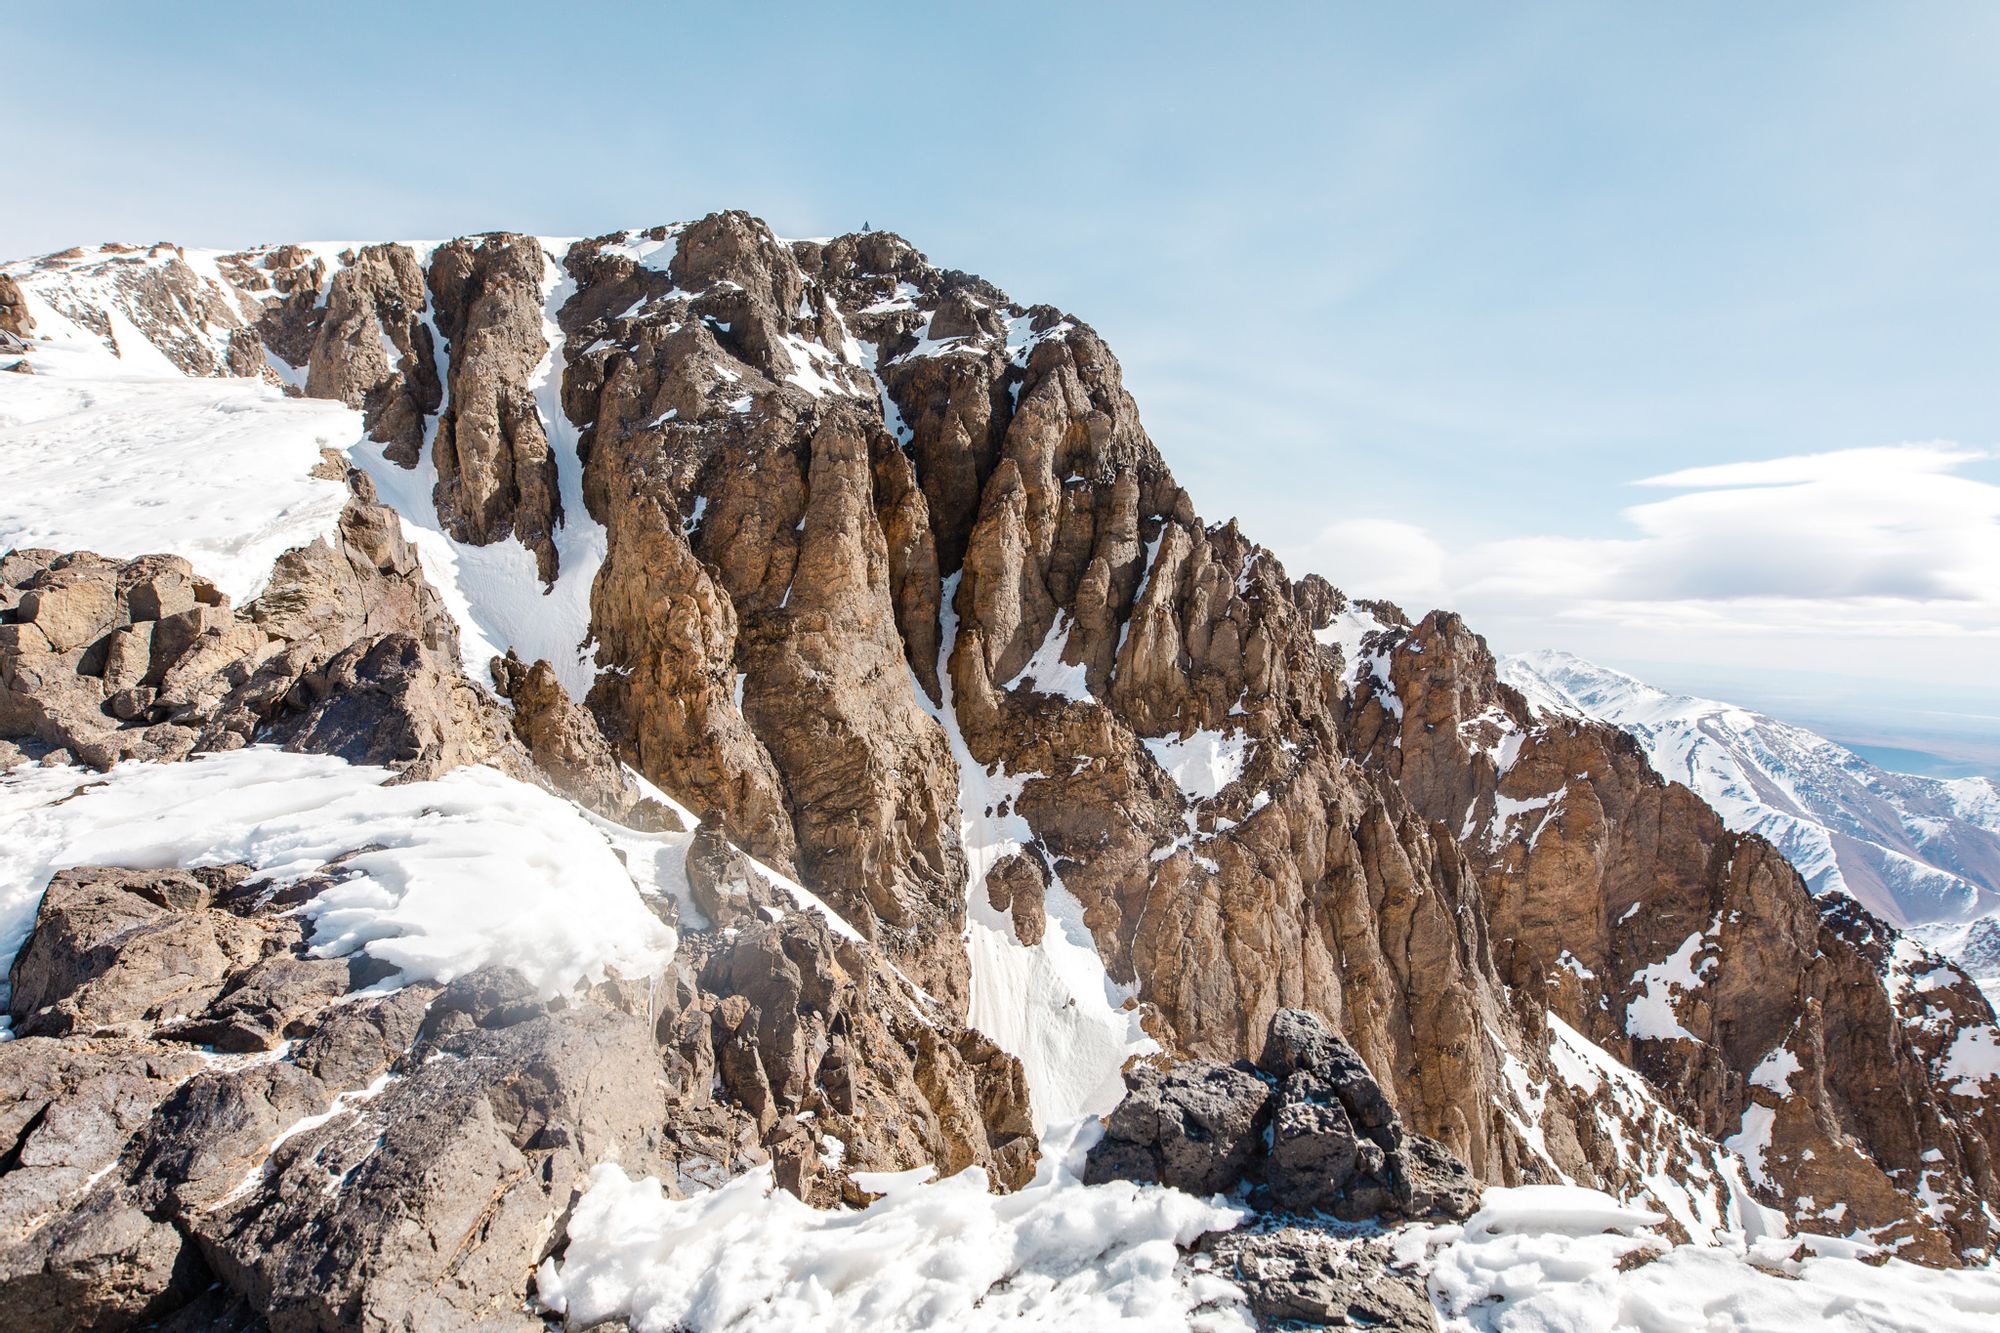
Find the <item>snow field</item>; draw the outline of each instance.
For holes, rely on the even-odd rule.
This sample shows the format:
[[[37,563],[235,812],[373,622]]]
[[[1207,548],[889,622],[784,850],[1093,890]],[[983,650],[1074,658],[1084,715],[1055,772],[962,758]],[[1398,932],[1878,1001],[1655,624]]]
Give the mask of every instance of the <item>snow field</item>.
[[[600,1165],[570,1220],[564,1258],[545,1262],[537,1279],[541,1300],[577,1327],[623,1315],[639,1333],[864,1329],[877,1333],[917,1330],[1049,1329],[1072,1333],[1153,1333],[1165,1329],[1249,1330],[1240,1291],[1220,1277],[1182,1266],[1180,1249],[1205,1232],[1236,1226],[1237,1210],[1167,1189],[1124,1183],[1084,1187],[1079,1178],[1083,1150],[1095,1135],[1051,1137],[1034,1181],[1015,1194],[993,1195],[978,1167],[926,1185],[927,1170],[867,1176],[863,1184],[883,1196],[862,1210],[816,1211],[774,1185],[767,1165],[690,1200],[668,1200],[656,1179],[633,1180],[615,1165]]]
[[[296,882],[334,863],[339,880],[299,909],[315,956],[367,955],[397,969],[384,988],[422,980],[444,982],[486,965],[514,966],[545,996],[615,972],[646,976],[671,957],[676,937],[642,902],[638,886],[590,818],[567,802],[487,768],[461,768],[435,781],[384,786],[393,773],[332,758],[253,747],[165,766],[126,762],[101,775],[70,767],[18,769],[0,779],[0,969],[8,965],[26,939],[48,878],[61,867],[98,864],[143,868],[248,863],[276,884]]]
[[[277,555],[333,532],[348,495],[343,482],[312,477],[324,448],[347,449],[362,437],[361,416],[336,402],[284,398],[277,390],[253,381],[50,374],[6,375],[0,394],[0,550],[19,546],[91,551],[118,559],[163,551],[181,554],[241,606],[263,588]]]

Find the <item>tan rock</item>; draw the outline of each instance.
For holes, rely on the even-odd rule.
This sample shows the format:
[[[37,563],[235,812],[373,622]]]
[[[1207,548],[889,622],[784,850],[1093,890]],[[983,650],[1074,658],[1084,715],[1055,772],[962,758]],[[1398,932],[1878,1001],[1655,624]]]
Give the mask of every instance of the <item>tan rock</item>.
[[[55,652],[65,653],[88,646],[118,624],[120,616],[113,580],[101,569],[85,566],[73,566],[59,574],[49,576],[22,592],[16,613],[22,622],[33,624],[47,640]]]
[[[423,442],[426,416],[438,412],[442,394],[431,330],[424,318],[429,301],[423,273],[409,247],[398,245],[365,246],[332,278],[311,347],[306,392],[311,397],[334,399],[364,411],[369,435],[387,445],[387,456],[406,466],[415,465]]]
[[[512,535],[535,553],[542,579],[552,582],[558,570],[552,532],[562,516],[555,464],[528,380],[550,350],[543,329],[542,283],[548,260],[536,238],[511,233],[450,241],[433,252],[429,277],[436,327],[445,339],[450,360],[445,409],[438,420],[432,455],[439,474],[435,498],[441,520],[458,540],[485,545]]]

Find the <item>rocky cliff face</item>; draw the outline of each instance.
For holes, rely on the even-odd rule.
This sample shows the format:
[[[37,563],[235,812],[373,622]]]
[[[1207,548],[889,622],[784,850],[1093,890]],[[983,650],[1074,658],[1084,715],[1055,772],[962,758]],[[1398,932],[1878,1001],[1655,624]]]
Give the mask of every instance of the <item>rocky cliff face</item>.
[[[1519,693],[1497,681],[1490,653],[1456,616],[1436,612],[1416,626],[1387,626],[1362,641],[1373,665],[1355,691],[1354,738],[1432,819],[1453,829],[1482,874],[1496,964],[1509,985],[1642,1074],[1695,1126],[1743,1154],[1751,1180],[1789,1212],[1900,1240],[1936,1261],[1991,1248],[1996,1238],[1980,1201],[1992,1197],[1995,1113],[1979,1088],[1956,1077],[1939,1028],[1988,1023],[1979,990],[1962,971],[1895,935],[1844,894],[1813,900],[1796,870],[1762,839],[1729,834],[1718,815],[1689,788],[1660,780],[1631,736],[1605,725],[1531,713]],[[1912,1211],[1905,1189],[1924,1180],[1926,1207]],[[1911,972],[1924,975],[1919,999]]]
[[[117,1067],[149,1088],[74,1172],[134,1219],[131,1246],[106,1259],[101,1229],[27,1205],[13,1291],[56,1273],[105,1324],[156,1315],[161,1282],[191,1294],[209,1277],[267,1316],[311,1287],[283,1237],[331,1223],[300,1182],[336,1177],[381,1200],[433,1153],[475,1172],[486,1213],[416,1218],[448,1261],[411,1267],[383,1308],[419,1321],[515,1309],[594,1153],[700,1185],[768,1155],[786,1186],[820,1204],[860,1197],[846,1168],[930,1161],[1024,1181],[1038,1125],[1112,1109],[1130,1056],[1257,1059],[1280,1010],[1308,1010],[1343,1035],[1404,1124],[1491,1182],[1571,1179],[1657,1200],[1687,1236],[1768,1224],[1767,1204],[1810,1228],[1871,1235],[1939,1263],[1992,1251],[1991,1013],[1969,984],[1855,909],[1824,910],[1768,844],[1738,836],[1607,727],[1536,720],[1455,616],[1418,624],[1286,570],[1232,524],[1206,525],[1145,433],[1114,357],[1086,324],[930,262],[893,234],[788,243],[744,213],[687,224],[558,244],[502,233],[434,246],[74,254],[7,269],[22,316],[70,320],[82,341],[143,338],[185,374],[255,373],[359,410],[369,439],[351,451],[469,566],[528,570],[504,595],[426,563],[482,635],[529,605],[581,658],[457,663],[458,637],[365,475],[336,541],[289,555],[251,608],[230,611],[185,566],[35,550],[7,556],[0,731],[94,765],[272,740],[428,775],[464,762],[503,766],[629,826],[675,830],[662,788],[702,820],[682,851],[691,900],[673,970],[642,989],[609,982],[563,1005],[506,998],[504,978],[334,1009],[265,1004],[259,1028],[338,1044],[347,1063],[323,1073],[294,1059],[196,1076],[155,1016],[195,1010],[139,993],[79,1038],[82,999],[35,981],[18,1019],[85,1069],[38,1105]],[[320,1080],[293,1102],[410,1098],[405,1147],[369,1157],[364,1119],[284,1155],[270,1141],[282,1107],[218,1150],[190,1097],[237,1099],[293,1072]],[[222,972],[190,1032],[228,1032],[243,972],[302,949],[221,932]],[[387,1203],[324,1244],[359,1263],[412,1221]],[[337,1326],[364,1297],[336,1283],[298,1326]],[[788,878],[825,900],[841,928],[799,911]],[[492,1077],[429,1072],[442,1060],[491,1056]],[[365,1059],[330,1032],[371,1023]]]
[[[1545,650],[1503,660],[1500,673],[1538,710],[1577,714],[1617,726],[1637,737],[1657,771],[1696,790],[1738,832],[1757,832],[1779,847],[1817,893],[1842,891],[1891,924],[1931,940],[1950,941],[1968,925],[2000,911],[2000,788],[1987,778],[1942,779],[1885,771],[1825,737],[1742,707],[1709,699],[1670,694],[1625,674],[1564,653]]]

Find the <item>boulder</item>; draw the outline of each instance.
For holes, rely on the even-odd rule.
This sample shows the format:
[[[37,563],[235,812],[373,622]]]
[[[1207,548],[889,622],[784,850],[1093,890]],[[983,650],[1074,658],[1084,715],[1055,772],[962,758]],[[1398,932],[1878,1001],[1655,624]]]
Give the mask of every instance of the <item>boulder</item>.
[[[1330,1216],[1341,1221],[1467,1217],[1477,1207],[1478,1187],[1465,1167],[1441,1143],[1407,1132],[1367,1067],[1325,1021],[1305,1010],[1279,1010],[1269,1024],[1259,1066],[1192,1060],[1170,1065],[1141,1064],[1127,1072],[1127,1095],[1107,1119],[1104,1135],[1086,1156],[1086,1182],[1120,1179],[1160,1183],[1201,1194],[1243,1191],[1254,1204],[1280,1216]]]
[[[72,1033],[140,1033],[166,1018],[201,1012],[221,993],[233,973],[298,940],[298,929],[290,920],[254,921],[208,909],[210,887],[186,871],[137,871],[86,867],[58,871],[43,895],[33,932],[10,968],[10,1010],[22,1035],[60,1036]]]

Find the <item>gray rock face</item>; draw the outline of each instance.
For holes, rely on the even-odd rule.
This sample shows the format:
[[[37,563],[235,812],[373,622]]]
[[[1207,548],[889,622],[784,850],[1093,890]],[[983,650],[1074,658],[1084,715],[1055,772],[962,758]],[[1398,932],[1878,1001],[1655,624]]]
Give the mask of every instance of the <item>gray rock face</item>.
[[[414,1046],[359,1093],[350,1091],[333,1117],[269,1150],[242,1195],[225,1195],[185,1217],[209,1267],[281,1328],[463,1328],[487,1321],[533,1327],[523,1312],[532,1269],[558,1235],[558,1223],[597,1161],[620,1161],[633,1171],[657,1170],[666,1108],[646,1016],[592,1003],[557,1009],[523,1003],[475,975],[439,993]],[[169,1131],[185,1139],[196,1121]]]
[[[1090,1152],[1085,1179],[1090,1184],[1119,1178],[1161,1184],[1199,1194],[1227,1192],[1250,1175],[1260,1153],[1260,1139],[1270,1119],[1270,1086],[1252,1070],[1212,1062],[1190,1061],[1165,1069],[1146,1064],[1128,1076],[1128,1095],[1111,1114],[1104,1139]]]
[[[22,1036],[139,1034],[174,1016],[201,1012],[221,994],[233,974],[299,941],[298,927],[288,919],[255,921],[208,909],[211,885],[192,873],[181,871],[130,871],[84,868],[58,871],[45,893],[35,931],[11,967],[9,1009]]]
[[[1244,1191],[1254,1205],[1284,1214],[1328,1215],[1341,1221],[1467,1217],[1477,1206],[1478,1186],[1464,1166],[1440,1143],[1406,1131],[1379,1085],[1351,1047],[1317,1016],[1301,1010],[1280,1010],[1272,1019],[1260,1067],[1189,1060],[1166,1069],[1142,1065],[1127,1074],[1128,1094],[1108,1119],[1104,1136],[1087,1157],[1085,1180],[1093,1183],[1116,1179],[1157,1182],[1199,1194]]]
[[[1397,1265],[1390,1242],[1381,1236],[1339,1237],[1297,1226],[1273,1230],[1251,1229],[1216,1234],[1204,1241],[1222,1273],[1238,1283],[1248,1295],[1251,1310],[1263,1328],[1362,1328],[1384,1333],[1433,1333],[1438,1323],[1422,1276]]]

